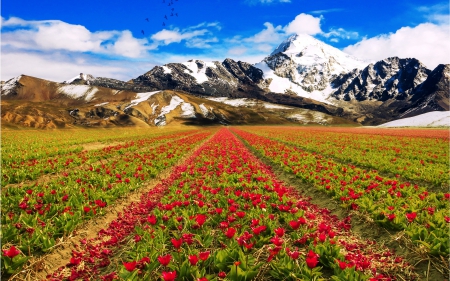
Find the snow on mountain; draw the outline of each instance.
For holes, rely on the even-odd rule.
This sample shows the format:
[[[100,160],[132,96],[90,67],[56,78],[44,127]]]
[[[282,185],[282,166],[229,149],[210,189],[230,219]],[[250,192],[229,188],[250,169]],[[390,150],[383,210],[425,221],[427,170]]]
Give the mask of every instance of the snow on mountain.
[[[68,84],[70,84],[77,80],[82,80],[87,81],[96,79],[95,78],[95,77],[89,74],[85,74],[81,73],[80,74],[70,79],[63,82],[63,83]]]
[[[156,119],[154,121],[155,125],[158,126],[165,126],[166,124],[166,116],[164,115],[168,114],[174,110],[179,106],[181,105],[181,116],[179,117],[188,118],[195,118],[195,108],[189,103],[185,102],[185,100],[184,100],[178,96],[174,95],[171,99],[169,105],[162,107],[160,113]]]
[[[225,97],[219,97],[215,98],[211,97],[207,97],[208,100],[219,102],[236,107],[251,107],[255,106],[260,105],[266,108],[267,109],[292,109],[292,107],[283,106],[281,105],[264,102],[261,102],[256,100],[244,98],[240,98],[232,99]]]
[[[9,95],[11,91],[13,91],[17,85],[22,76],[23,75],[18,75],[20,76],[15,77],[11,79],[10,79],[3,84],[2,83],[1,91],[1,95]]]
[[[397,120],[389,122],[382,124],[377,127],[450,127],[450,111],[433,111],[435,112],[430,112],[412,117]]]
[[[357,59],[309,35],[303,34],[299,34],[291,36],[283,42],[267,57],[259,63],[254,66],[263,70],[265,79],[273,79],[268,88],[272,91],[279,93],[294,93],[300,96],[314,99],[322,102],[331,103],[328,99],[333,90],[330,81],[339,74],[346,73],[352,70],[365,67],[368,63]]]
[[[181,63],[187,67],[187,68],[184,72],[192,76],[196,79],[199,84],[208,81],[208,76],[207,78],[206,71],[207,67],[217,68],[214,62],[205,62],[198,60],[190,60],[186,62]]]
[[[362,68],[366,66],[368,62],[363,61],[345,53],[336,48],[329,45],[307,34],[296,34],[291,36],[284,41],[272,52],[270,56],[276,55],[278,53],[283,53],[292,58],[293,62],[297,64],[300,71],[316,68],[323,71],[327,70],[332,74],[339,74],[343,72],[347,72],[356,68]]]
[[[87,85],[72,85],[68,84],[70,85],[63,85],[59,87],[57,91],[58,93],[66,95],[76,99],[82,98],[86,101],[91,101],[98,90],[98,88]]]
[[[130,104],[126,107],[123,109],[125,110],[133,106],[135,106],[142,102],[146,101],[147,100],[153,95],[161,91],[152,91],[154,92],[138,93],[136,95],[136,99],[130,101]]]

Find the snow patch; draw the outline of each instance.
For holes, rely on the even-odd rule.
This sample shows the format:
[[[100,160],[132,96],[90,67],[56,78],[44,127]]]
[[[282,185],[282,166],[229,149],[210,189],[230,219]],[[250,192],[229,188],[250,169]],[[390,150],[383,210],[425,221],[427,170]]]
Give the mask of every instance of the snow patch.
[[[154,115],[156,110],[159,105],[157,103],[155,106],[155,103],[152,103],[151,107],[152,109],[152,114]]]
[[[172,70],[165,66],[162,66],[163,69],[165,74],[168,74],[172,73]]]
[[[94,105],[96,107],[103,106],[109,104],[109,102],[105,102],[103,103],[102,103]]]
[[[377,127],[450,127],[450,111],[433,111],[435,112],[430,112],[412,117],[400,119],[392,121],[380,125]]]
[[[136,99],[132,100],[131,101],[129,105],[124,108],[124,110],[128,109],[129,108],[147,100],[152,96],[161,91],[152,91],[154,92],[137,93],[136,95]]]
[[[188,118],[196,118],[195,114],[195,110],[194,106],[189,103],[183,102],[181,105],[181,111],[182,109],[181,117]]]
[[[206,68],[209,67],[216,68],[216,65],[212,62],[208,62],[198,61],[204,65],[203,66],[203,67],[199,69],[197,63],[196,64],[197,61],[191,60],[187,62],[183,62],[182,64],[186,66],[189,70],[185,70],[184,72],[194,77],[197,81],[200,84],[209,80],[205,73],[206,72]]]
[[[160,126],[165,126],[166,124],[166,119],[165,115],[169,113],[181,105],[181,117],[186,118],[195,118],[195,109],[191,104],[186,102],[181,98],[178,96],[174,95],[171,100],[169,104],[169,105],[162,107],[161,111],[159,115],[154,121],[155,125]]]
[[[283,106],[281,105],[264,102],[259,101],[246,98],[240,98],[232,99],[225,97],[207,97],[207,99],[213,101],[223,103],[231,106],[238,107],[250,107],[254,106],[261,105],[267,109],[293,109],[290,107]]]
[[[98,88],[86,85],[63,85],[58,88],[57,92],[60,94],[64,94],[71,97],[76,99],[81,98],[82,98],[86,101],[91,101],[93,98],[96,92],[98,92]]]
[[[7,81],[6,82],[6,83],[2,85],[1,90],[2,94],[0,95],[8,95],[14,88],[18,82],[22,77],[22,75],[17,76]]]
[[[200,110],[201,110],[204,117],[208,117],[209,115],[209,111],[206,106],[202,103],[202,104],[199,105]]]

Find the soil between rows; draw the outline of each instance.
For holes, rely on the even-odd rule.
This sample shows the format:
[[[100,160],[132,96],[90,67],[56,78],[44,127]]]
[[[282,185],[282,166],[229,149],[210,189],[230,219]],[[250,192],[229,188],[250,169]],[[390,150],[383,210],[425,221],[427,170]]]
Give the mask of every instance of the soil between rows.
[[[141,187],[133,191],[125,198],[118,199],[114,204],[103,209],[105,214],[100,217],[96,217],[80,225],[71,235],[63,237],[59,243],[55,246],[53,251],[49,254],[37,257],[31,257],[28,266],[20,272],[9,279],[10,281],[35,280],[45,280],[47,275],[52,273],[61,267],[66,265],[69,261],[73,250],[76,250],[76,246],[80,244],[81,240],[95,238],[100,230],[104,228],[110,223],[117,218],[118,213],[120,213],[132,203],[140,201],[141,195],[151,190],[160,182],[170,176],[176,166],[181,165],[185,161],[206,142],[215,135],[213,134],[204,140],[187,153],[173,165],[167,168],[158,174],[156,178],[150,180]]]
[[[277,178],[285,182],[285,183],[298,189],[303,196],[310,198],[310,202],[320,207],[329,209],[331,213],[342,219],[351,216],[351,230],[354,234],[367,240],[372,240],[391,249],[397,254],[402,256],[411,264],[415,266],[415,273],[419,275],[419,280],[430,281],[448,281],[449,272],[447,267],[448,263],[444,258],[432,257],[422,254],[413,251],[412,246],[408,242],[403,231],[396,231],[388,230],[378,225],[371,220],[369,216],[365,216],[357,212],[348,210],[340,206],[339,202],[335,201],[326,194],[305,183],[294,175],[286,172],[278,165],[248,144],[242,137],[232,132],[253,154],[265,164],[271,167]]]

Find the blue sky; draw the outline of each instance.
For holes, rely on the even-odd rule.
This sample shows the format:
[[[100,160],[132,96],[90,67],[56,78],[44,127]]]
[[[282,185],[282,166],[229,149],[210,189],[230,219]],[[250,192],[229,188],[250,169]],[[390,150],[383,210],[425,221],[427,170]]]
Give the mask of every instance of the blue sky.
[[[393,1],[253,0],[237,0],[233,1],[215,0],[174,0],[86,1],[24,0],[20,1],[4,0],[1,9],[1,79],[6,80],[21,74],[25,74],[55,81],[65,81],[81,72],[99,76],[128,80],[149,71],[153,66],[171,62],[182,62],[190,59],[217,60],[221,61],[227,57],[252,63],[258,63],[292,33],[306,33],[359,58],[371,61],[393,56],[416,57],[431,69],[441,63],[450,63],[449,2],[437,0]]]

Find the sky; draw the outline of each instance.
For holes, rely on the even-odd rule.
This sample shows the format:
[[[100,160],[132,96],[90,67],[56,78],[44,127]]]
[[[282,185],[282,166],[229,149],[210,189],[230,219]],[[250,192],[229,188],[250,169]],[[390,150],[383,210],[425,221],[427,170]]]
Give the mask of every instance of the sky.
[[[394,56],[418,58],[428,69],[433,69],[440,63],[450,63],[450,42],[449,1],[436,0],[359,1],[299,0],[132,0],[127,1],[111,0],[107,1],[5,0],[1,2],[1,80],[5,81],[22,74],[59,82],[69,79],[81,73],[127,81],[145,73],[155,66],[173,62],[184,62],[191,59],[200,59],[206,61],[222,61],[226,58],[253,63],[259,62],[271,53],[283,40],[295,33],[306,33],[362,60],[375,61]]]

